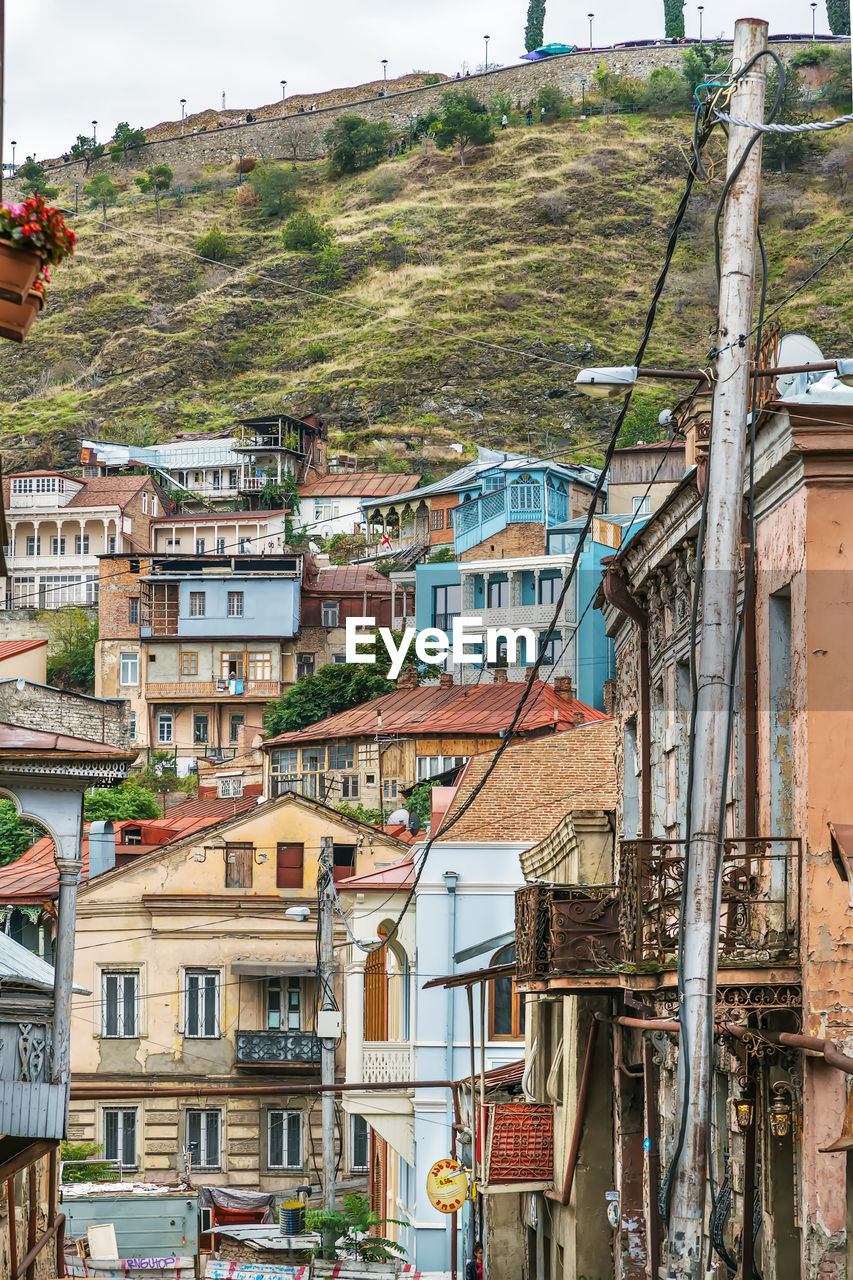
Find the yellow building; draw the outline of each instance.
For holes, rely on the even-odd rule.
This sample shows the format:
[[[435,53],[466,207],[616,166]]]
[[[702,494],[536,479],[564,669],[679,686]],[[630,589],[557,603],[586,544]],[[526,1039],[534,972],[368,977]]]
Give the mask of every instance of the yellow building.
[[[193,1182],[274,1191],[318,1180],[320,1099],[309,1087],[319,1083],[320,1044],[312,1031],[317,1004],[316,887],[321,838],[332,838],[336,880],[398,861],[406,848],[399,841],[304,797],[289,794],[118,867],[110,866],[109,835],[105,855],[90,843],[91,877],[80,891],[74,979],[94,994],[76,998],[73,1014],[70,1138],[97,1141],[107,1159],[119,1159],[139,1179],[172,1182],[191,1164]],[[365,1173],[367,1161],[366,1130],[351,1121],[345,1133],[341,1178]],[[286,919],[287,906],[305,906],[305,919]],[[344,945],[344,925],[336,921],[336,947]],[[336,977],[336,994],[342,1000],[342,982]]]

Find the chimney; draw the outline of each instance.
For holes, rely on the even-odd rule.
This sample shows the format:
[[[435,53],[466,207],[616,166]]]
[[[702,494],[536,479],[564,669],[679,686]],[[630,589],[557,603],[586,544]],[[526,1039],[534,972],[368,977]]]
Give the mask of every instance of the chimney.
[[[605,681],[603,688],[603,696],[604,710],[608,716],[613,717],[615,713],[617,688],[616,680],[611,678]]]
[[[403,689],[414,689],[418,687],[418,676],[416,667],[409,667],[402,670],[396,681],[396,687],[398,690]]]
[[[507,669],[503,667],[493,669],[492,682],[494,685],[506,683],[508,680],[508,674]]]
[[[568,676],[555,676],[553,683],[554,692],[563,698],[571,701],[574,697],[572,678]]]
[[[573,713],[573,724],[576,728],[585,723],[585,718],[584,713],[579,710]]]
[[[454,683],[452,671],[448,671],[444,672],[441,672],[439,679],[439,688],[452,688]]]
[[[116,840],[112,821],[95,821],[90,824],[89,837],[89,881],[115,867],[116,863]]]

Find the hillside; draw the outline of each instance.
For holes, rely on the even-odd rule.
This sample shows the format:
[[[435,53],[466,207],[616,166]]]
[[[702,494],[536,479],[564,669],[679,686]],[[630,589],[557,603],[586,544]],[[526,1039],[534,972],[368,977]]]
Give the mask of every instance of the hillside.
[[[110,210],[110,228],[102,231],[99,210],[79,214],[77,255],[56,271],[48,309],[21,348],[4,342],[0,351],[1,448],[6,469],[75,462],[82,436],[144,440],[229,428],[235,418],[282,408],[297,415],[317,411],[329,422],[333,445],[360,452],[364,459],[428,466],[452,458],[451,442],[563,449],[578,459],[594,459],[612,411],[573,392],[575,365],[631,361],[685,174],[690,119],[635,115],[508,130],[490,147],[469,153],[469,166],[427,144],[368,173],[331,182],[317,166],[302,167],[299,186],[307,208],[333,228],[340,258],[284,251],[279,220],[264,220],[236,189],[234,171],[176,171],[176,184],[213,183],[217,189],[164,201],[164,226],[157,227],[151,197]],[[762,217],[770,262],[770,305],[781,299],[850,233],[845,181],[853,149],[835,134],[807,172],[765,179]],[[706,357],[715,299],[711,223],[720,184],[697,187],[647,357],[649,364],[690,364]],[[844,255],[784,310],[785,328],[808,331],[831,354],[853,354],[853,311],[849,306],[853,266]],[[224,264],[203,263],[193,253],[195,242],[216,223],[226,232],[229,257]],[[640,430],[670,398],[663,387],[640,397]],[[58,200],[73,207],[73,187]],[[512,350],[475,345],[473,338]]]

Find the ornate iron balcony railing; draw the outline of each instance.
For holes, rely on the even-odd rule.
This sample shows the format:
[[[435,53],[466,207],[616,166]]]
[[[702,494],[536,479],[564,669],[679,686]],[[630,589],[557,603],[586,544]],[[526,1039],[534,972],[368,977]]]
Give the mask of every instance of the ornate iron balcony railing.
[[[236,1031],[236,1062],[240,1065],[281,1065],[290,1064],[299,1065],[320,1063],[320,1042],[312,1032],[268,1030],[254,1031]]]

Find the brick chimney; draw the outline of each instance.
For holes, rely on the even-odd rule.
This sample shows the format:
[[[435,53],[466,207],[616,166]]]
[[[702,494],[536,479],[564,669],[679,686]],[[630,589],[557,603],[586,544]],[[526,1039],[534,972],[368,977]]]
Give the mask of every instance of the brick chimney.
[[[578,710],[573,715],[573,721],[574,727],[578,727],[585,723],[585,718],[584,713]]]
[[[416,667],[409,667],[403,669],[397,678],[396,683],[397,690],[404,689],[414,689],[418,687],[418,676]]]
[[[603,688],[603,695],[604,709],[607,715],[613,717],[615,713],[617,690],[616,680],[611,678],[605,681]]]
[[[506,668],[500,667],[494,669],[492,675],[492,683],[496,685],[506,683],[508,680],[508,673]]]
[[[568,676],[556,676],[553,682],[553,686],[555,693],[568,700],[572,700],[574,697],[572,678]]]
[[[447,672],[441,672],[439,679],[439,688],[453,688],[454,682],[452,670]]]

